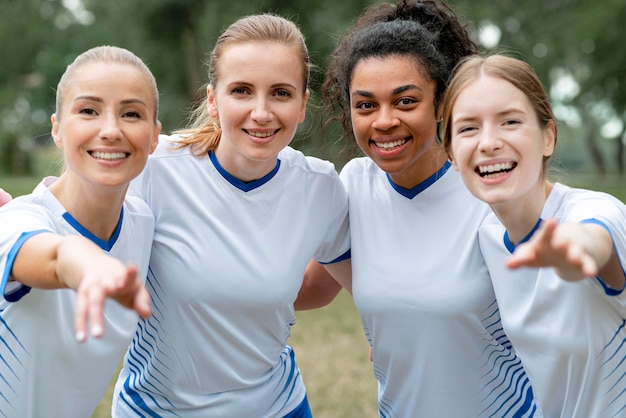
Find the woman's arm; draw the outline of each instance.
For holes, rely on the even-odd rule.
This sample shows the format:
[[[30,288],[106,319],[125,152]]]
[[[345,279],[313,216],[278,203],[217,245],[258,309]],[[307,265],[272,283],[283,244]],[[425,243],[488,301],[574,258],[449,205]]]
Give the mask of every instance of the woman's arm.
[[[622,269],[609,232],[601,225],[594,223],[567,223],[559,224],[552,219],[544,222],[538,230],[529,241],[517,247],[514,253],[507,262],[507,266],[511,268],[528,267],[553,267],[559,276],[566,280],[573,281],[589,277],[599,276],[609,287],[620,290],[624,288],[626,278]]]
[[[137,268],[131,265],[125,266],[122,262],[107,254],[95,244],[82,236],[61,236],[50,233],[40,233],[27,239],[18,251],[11,269],[11,278],[31,287],[46,289],[70,288],[77,292],[77,298],[75,316],[75,330],[78,341],[83,341],[86,337],[87,322],[89,322],[92,337],[100,337],[104,331],[103,311],[105,298],[109,297],[126,307],[135,310],[141,317],[150,316],[150,299],[147,290],[137,275]]]
[[[343,286],[350,293],[352,292],[351,285],[352,280],[351,275],[351,259],[347,259],[336,263],[328,264],[321,264],[313,260],[308,265],[304,275],[304,279],[296,300],[294,304],[296,310],[305,310],[319,308],[327,305],[332,302]]]

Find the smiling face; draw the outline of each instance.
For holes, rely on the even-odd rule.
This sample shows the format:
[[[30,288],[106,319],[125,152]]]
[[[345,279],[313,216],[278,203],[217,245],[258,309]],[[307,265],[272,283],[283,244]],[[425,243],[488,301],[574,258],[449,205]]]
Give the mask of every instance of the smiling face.
[[[220,142],[215,152],[220,164],[231,174],[245,181],[257,179],[270,172],[275,166],[278,153],[292,141],[299,123],[304,121],[307,101],[309,94],[302,84],[306,70],[298,51],[294,46],[276,42],[247,42],[230,45],[225,49],[217,66],[218,80],[217,84],[208,90],[208,104],[210,116],[219,118],[222,134]]]
[[[412,188],[438,170],[447,158],[436,142],[436,122],[434,102],[435,84],[426,78],[412,57],[401,55],[393,55],[382,58],[372,57],[361,60],[354,67],[350,84],[350,103],[352,127],[358,146],[368,156],[383,170],[389,174],[394,183],[406,188]]]
[[[152,92],[154,88],[152,82],[139,70],[131,65],[94,62],[83,66],[74,73],[63,94],[63,101],[60,112],[52,116],[52,135],[56,145],[63,150],[66,169],[63,176],[71,181],[77,178],[88,189],[98,188],[102,186],[125,189],[130,181],[142,171],[149,155],[156,146],[161,126],[159,122],[155,121],[156,105]]]
[[[553,153],[555,144],[555,131],[553,123],[549,123],[545,128],[541,126],[536,112],[526,95],[512,84],[500,78],[482,75],[461,90],[454,103],[451,114],[450,137],[450,152],[455,168],[459,170],[466,185],[475,196],[496,208],[508,205],[527,206],[528,200],[540,200],[545,198],[545,186],[544,159]]]

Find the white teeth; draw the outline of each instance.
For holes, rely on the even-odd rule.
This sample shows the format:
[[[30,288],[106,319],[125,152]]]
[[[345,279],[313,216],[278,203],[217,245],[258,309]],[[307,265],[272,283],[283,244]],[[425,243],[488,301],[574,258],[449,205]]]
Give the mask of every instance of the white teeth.
[[[273,132],[260,132],[248,131],[248,135],[249,133],[252,137],[253,136],[260,138],[266,138],[271,136],[275,133]]]
[[[402,139],[403,140],[398,140],[396,141],[383,143],[379,142],[375,142],[375,145],[380,148],[385,149],[389,149],[397,147],[402,145],[407,142],[406,140]]]
[[[489,165],[480,166],[478,167],[480,174],[484,174],[488,173],[499,172],[505,170],[511,170],[513,167],[513,163],[509,162],[505,163],[504,163]]]
[[[92,152],[91,154],[94,158],[108,160],[112,160],[123,159],[127,157],[127,154],[123,152],[116,152],[112,153],[102,152]]]

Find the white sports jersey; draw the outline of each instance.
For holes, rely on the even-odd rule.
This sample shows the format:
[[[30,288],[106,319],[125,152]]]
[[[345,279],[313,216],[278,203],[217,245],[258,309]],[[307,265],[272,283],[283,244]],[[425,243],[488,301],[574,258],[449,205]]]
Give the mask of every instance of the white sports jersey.
[[[153,301],[153,317],[141,323],[117,383],[113,416],[251,417],[283,417],[303,401],[306,392],[292,350],[286,343],[296,319],[293,304],[300,288],[305,269],[311,258],[330,263],[348,252],[350,244],[347,211],[347,195],[332,164],[303,154],[290,148],[281,151],[276,169],[263,178],[246,184],[223,171],[213,152],[200,158],[190,154],[189,147],[173,151],[167,137],[162,136],[158,148],[150,158],[146,169],[131,186],[131,192],[143,197],[151,207],[156,217],[156,229],[150,264],[148,285]]]
[[[379,383],[379,415],[386,418],[427,417],[447,418],[508,417],[540,417],[541,413],[534,400],[533,393],[520,361],[509,349],[510,345],[501,328],[498,309],[488,273],[477,243],[477,227],[488,212],[488,207],[469,194],[457,173],[447,163],[433,176],[411,190],[400,188],[369,158],[359,158],[348,162],[340,176],[349,194],[349,211],[352,247],[353,293],[355,303],[360,313],[366,336],[372,346],[374,373]]]
[[[480,229],[479,240],[489,268],[501,310],[503,325],[525,366],[545,415],[549,417],[585,418],[596,417],[609,418],[626,417],[626,292],[608,289],[598,278],[569,282],[559,278],[552,268],[524,268],[516,270],[507,269],[504,263],[515,247],[508,239],[503,226],[494,215],[490,215]],[[610,195],[555,184],[543,208],[541,219],[553,218],[560,222],[596,222],[605,226],[611,235],[622,265],[626,267],[626,207]]]
[[[117,230],[108,242],[94,236],[69,215],[47,187],[57,179],[48,177],[37,186],[32,194],[17,198],[0,209],[0,271],[2,275],[0,308],[1,312],[0,335],[2,343],[0,347],[0,416],[21,418],[60,417],[89,417],[97,406],[136,330],[138,319],[136,313],[111,300],[105,302],[105,333],[101,339],[89,338],[86,342],[78,343],[75,338],[74,327],[75,292],[69,289],[47,290],[30,288],[14,281],[8,282],[9,274],[18,251],[26,239],[40,232],[51,232],[63,235],[82,235],[90,239],[111,255],[123,261],[136,263],[142,278],[147,271],[150,247],[154,230],[154,219],[147,205],[138,198],[129,198],[125,201]]]

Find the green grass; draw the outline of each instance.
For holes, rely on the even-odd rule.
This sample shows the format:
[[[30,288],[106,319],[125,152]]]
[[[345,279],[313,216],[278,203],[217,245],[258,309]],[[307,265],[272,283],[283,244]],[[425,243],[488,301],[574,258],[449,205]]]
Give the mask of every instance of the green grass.
[[[303,375],[312,409],[316,418],[357,417],[377,417],[376,398],[377,386],[368,357],[368,347],[360,324],[360,320],[350,297],[346,292],[341,292],[335,301],[327,307],[313,311],[298,312],[296,324],[289,342],[295,349],[299,366]],[[562,181],[566,184],[609,192],[626,203],[626,179],[610,176],[600,179],[594,176],[573,175]],[[15,196],[30,192],[40,179],[34,178],[0,178],[0,185]],[[110,418],[110,406],[112,391],[112,383],[92,418]]]

